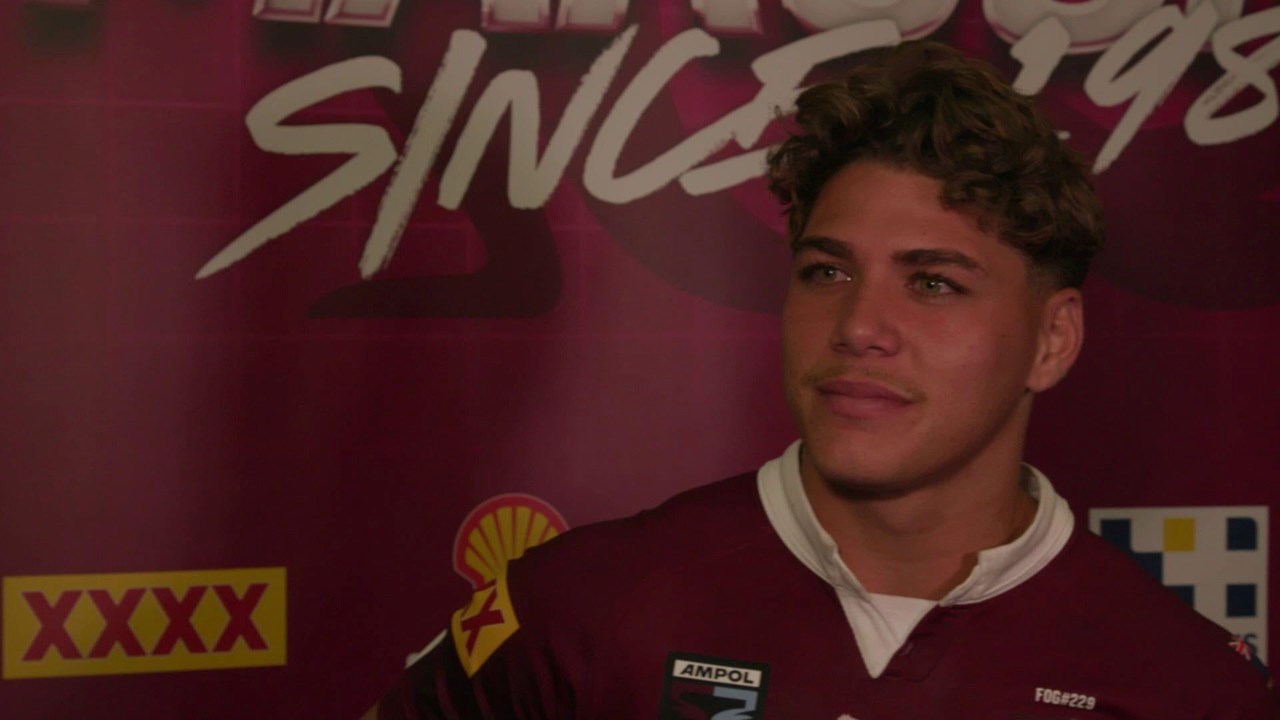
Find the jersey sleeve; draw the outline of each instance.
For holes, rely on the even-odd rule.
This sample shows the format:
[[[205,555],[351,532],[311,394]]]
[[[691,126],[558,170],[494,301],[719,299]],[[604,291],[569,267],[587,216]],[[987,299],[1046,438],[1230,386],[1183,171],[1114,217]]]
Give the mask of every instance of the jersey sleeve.
[[[1274,688],[1269,688],[1265,690],[1251,692],[1247,696],[1235,697],[1224,703],[1224,709],[1212,716],[1213,720],[1275,720],[1280,719],[1280,697],[1274,692]]]
[[[468,604],[454,613],[445,635],[405,670],[396,686],[382,699],[377,709],[380,720],[565,720],[576,716],[586,669],[579,649],[577,614],[570,607],[559,608],[559,590],[532,582],[518,560],[509,572],[505,567],[494,580],[476,589]]]

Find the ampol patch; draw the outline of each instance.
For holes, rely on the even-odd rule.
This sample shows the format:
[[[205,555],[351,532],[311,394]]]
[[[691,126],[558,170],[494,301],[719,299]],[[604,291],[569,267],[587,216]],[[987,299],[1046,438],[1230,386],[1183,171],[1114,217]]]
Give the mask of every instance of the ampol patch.
[[[1092,531],[1132,556],[1146,572],[1161,582],[1199,612],[1239,637],[1265,659],[1267,644],[1267,560],[1269,543],[1268,508],[1263,506],[1214,507],[1191,506],[1187,507],[1121,508],[1098,508],[1089,510],[1089,524]]]
[[[768,682],[769,667],[764,664],[699,655],[672,652],[668,657],[663,695],[659,713],[659,720],[761,720]]]

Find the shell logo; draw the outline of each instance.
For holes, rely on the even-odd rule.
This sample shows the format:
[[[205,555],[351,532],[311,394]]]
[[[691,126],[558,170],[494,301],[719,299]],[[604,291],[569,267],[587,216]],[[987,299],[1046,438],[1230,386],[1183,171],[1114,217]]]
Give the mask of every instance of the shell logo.
[[[557,510],[545,501],[527,494],[514,493],[495,496],[474,508],[460,526],[454,542],[453,568],[470,582],[473,588],[479,588],[493,581],[505,571],[507,563],[520,557],[530,548],[545,542],[566,531],[569,527]]]
[[[547,541],[569,528],[555,508],[538,498],[522,494],[504,494],[490,499],[473,509],[461,525],[455,538],[453,558],[455,571],[469,580],[475,590],[468,605],[454,613],[449,627],[457,654],[468,676],[473,676],[502,644],[519,630],[520,624],[509,594],[506,578],[508,564],[523,555],[529,548]]]

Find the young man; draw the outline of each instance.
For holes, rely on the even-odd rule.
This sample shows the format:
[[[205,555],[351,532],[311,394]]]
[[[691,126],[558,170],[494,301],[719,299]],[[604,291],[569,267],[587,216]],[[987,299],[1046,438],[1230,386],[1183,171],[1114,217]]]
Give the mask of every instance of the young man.
[[[1020,461],[1033,397],[1065,377],[1084,339],[1081,282],[1102,237],[1099,209],[1086,171],[1028,99],[1016,95],[991,69],[937,44],[915,43],[877,54],[842,81],[812,88],[798,101],[797,131],[770,159],[771,188],[788,206],[795,263],[782,321],[784,388],[802,439],[757,472],[691,491],[637,517],[575,530],[506,567],[457,614],[447,637],[407,670],[401,686],[381,702],[378,718],[653,718],[869,720],[899,718],[1278,718],[1280,710],[1262,675],[1228,646],[1232,638],[1140,572],[1134,563],[1082,529],[1046,478]]]

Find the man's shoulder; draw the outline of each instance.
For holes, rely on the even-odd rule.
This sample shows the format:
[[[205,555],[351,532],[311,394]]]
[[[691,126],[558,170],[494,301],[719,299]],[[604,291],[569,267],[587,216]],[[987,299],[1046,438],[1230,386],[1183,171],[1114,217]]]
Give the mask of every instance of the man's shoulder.
[[[1258,678],[1256,665],[1247,656],[1249,648],[1237,642],[1232,634],[1203,615],[1143,569],[1135,559],[1089,531],[1078,528],[1058,560],[1049,566],[1040,590],[1043,600],[1058,605],[1058,611],[1047,615],[1063,621],[1066,612],[1066,632],[1077,632],[1077,640],[1123,663],[1126,658],[1142,662],[1133,669],[1141,673],[1158,671],[1170,678],[1181,677],[1193,682],[1206,681],[1223,686],[1256,686]]]
[[[528,611],[575,615],[584,621],[616,611],[644,597],[644,588],[655,583],[698,581],[702,567],[734,555],[744,561],[774,545],[785,549],[772,529],[759,498],[754,473],[747,473],[681,492],[656,507],[631,516],[577,527],[529,551],[509,567],[509,582],[515,601],[526,606]]]
[[[1225,631],[1195,611],[1168,588],[1145,571],[1135,559],[1088,531],[1078,527],[1056,561],[1049,566],[1043,576],[1046,591],[1076,615],[1087,619],[1093,627],[1123,636],[1143,634],[1184,642],[1204,643],[1220,637]]]
[[[559,708],[561,683],[546,682],[550,668],[569,677],[587,677],[598,662],[598,649],[608,646],[620,618],[649,606],[652,589],[667,586],[672,578],[698,578],[687,567],[705,550],[696,544],[718,536],[723,542],[745,544],[767,524],[751,475],[743,475],[681,493],[656,508],[626,518],[593,524],[570,530],[499,566],[491,582],[477,588],[470,602],[455,614],[449,628],[455,652],[441,651],[434,656],[459,678],[498,678],[506,694],[506,675],[522,678]]]
[[[627,517],[599,522],[575,528],[544,544],[531,549],[516,565],[526,574],[538,576],[580,572],[588,568],[597,578],[612,577],[615,581],[668,566],[673,558],[692,558],[715,549],[758,542],[771,532],[756,489],[755,473],[743,474],[681,492],[655,507]]]
[[[1078,527],[1063,554],[1064,567],[1058,581],[1064,584],[1061,590],[1073,596],[1081,603],[1080,607],[1097,616],[1128,626],[1130,621],[1142,620],[1134,625],[1136,631],[1163,625],[1162,632],[1174,630],[1191,638],[1215,638],[1225,631],[1196,611],[1170,589],[1146,571],[1135,558],[1090,532]]]

